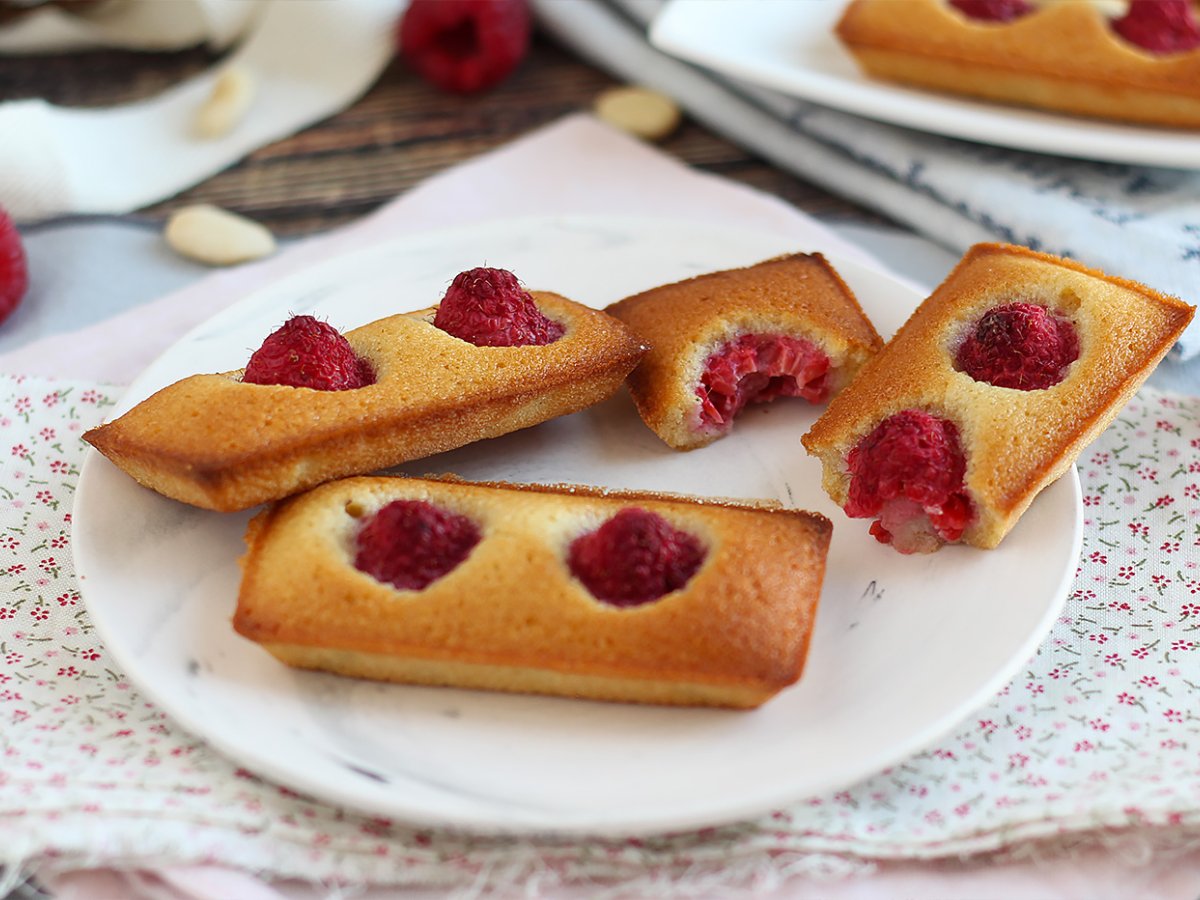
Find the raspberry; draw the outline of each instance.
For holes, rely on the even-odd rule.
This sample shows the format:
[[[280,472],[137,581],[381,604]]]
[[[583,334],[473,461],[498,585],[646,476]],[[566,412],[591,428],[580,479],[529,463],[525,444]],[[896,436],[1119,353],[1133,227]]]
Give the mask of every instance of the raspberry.
[[[526,0],[411,0],[398,28],[399,48],[407,63],[425,80],[442,89],[456,93],[473,93],[499,83],[516,67],[527,51],[531,29],[531,17]]]
[[[403,590],[420,590],[447,574],[464,561],[481,538],[480,530],[469,518],[443,510],[424,501],[396,500],[381,508],[359,531],[356,541],[355,567],[382,582]]]
[[[13,222],[4,209],[0,207],[0,322],[4,321],[17,307],[28,289],[28,273],[27,262],[20,236]]]
[[[299,315],[291,318],[265,339],[261,347],[252,354],[244,372],[243,381],[247,383],[304,387],[320,390],[347,390],[373,384],[375,380],[373,369],[368,362],[357,357],[347,340],[335,328],[308,315]]]
[[[1048,388],[1062,380],[1068,367],[1079,357],[1079,345],[1074,326],[1067,320],[1059,318],[1040,305],[1018,302],[992,308],[983,315],[957,351],[955,366],[976,380],[997,386],[1029,391]]]
[[[698,569],[705,558],[705,551],[697,537],[672,527],[661,515],[636,507],[626,507],[595,530],[576,538],[569,547],[568,562],[571,571],[597,599],[616,607],[632,607],[652,601],[685,585]]]
[[[1126,40],[1150,52],[1163,54],[1183,52],[1200,46],[1200,31],[1192,7],[1191,0],[1132,0],[1124,17],[1112,21],[1112,28]]]
[[[447,333],[478,346],[546,345],[556,340],[564,334],[563,326],[544,315],[537,306],[530,294],[523,289],[514,275],[508,270],[482,267],[463,272],[456,276],[438,307],[433,324]]]
[[[809,341],[781,335],[744,335],[725,344],[708,358],[696,392],[701,401],[701,423],[718,426],[727,425],[747,404],[767,402],[781,396],[800,396],[813,402],[823,401],[828,394],[827,373],[831,362],[826,354]]]
[[[920,410],[910,409],[895,414],[884,420],[848,454],[847,464],[851,479],[845,511],[851,517],[879,517],[870,530],[881,543],[891,543],[902,552],[929,552],[944,542],[957,541],[972,517],[972,509],[963,487],[966,464],[955,424]]]
[[[950,4],[970,18],[981,20],[1004,22],[1012,21],[1031,12],[1033,8],[1026,0],[950,0]]]

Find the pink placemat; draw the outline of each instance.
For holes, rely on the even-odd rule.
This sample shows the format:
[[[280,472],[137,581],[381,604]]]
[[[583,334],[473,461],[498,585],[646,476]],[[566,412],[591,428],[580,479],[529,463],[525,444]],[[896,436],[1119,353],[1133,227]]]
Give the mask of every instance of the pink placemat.
[[[562,882],[698,877],[741,883],[763,872],[851,872],[859,860],[931,858],[973,853],[1074,834],[1161,829],[1180,842],[1200,832],[1200,666],[1200,580],[1196,549],[1200,544],[1200,401],[1144,389],[1080,459],[1086,510],[1084,548],[1073,590],[1053,631],[1021,675],[939,745],[847,791],[814,798],[743,824],[653,838],[580,842],[467,838],[340,811],[256,777],[176,728],[123,677],[93,635],[70,564],[70,500],[84,449],[79,433],[102,419],[114,392],[97,384],[6,376],[0,379],[0,450],[7,461],[0,482],[0,544],[6,556],[0,575],[0,716],[5,740],[0,778],[0,860],[11,866],[36,863],[68,867],[219,863],[280,877],[361,882],[454,884],[504,869],[515,879],[541,873]]]

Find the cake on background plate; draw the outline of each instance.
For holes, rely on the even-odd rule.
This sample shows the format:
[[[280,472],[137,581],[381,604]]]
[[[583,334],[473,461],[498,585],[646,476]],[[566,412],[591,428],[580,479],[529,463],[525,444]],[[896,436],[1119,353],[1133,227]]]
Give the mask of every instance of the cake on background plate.
[[[1096,118],[1151,125],[1185,128],[1200,128],[1200,29],[1193,0],[1135,0],[1128,4],[1095,3],[1084,0],[1044,3],[1002,0],[850,0],[834,32],[867,76],[921,88]]]

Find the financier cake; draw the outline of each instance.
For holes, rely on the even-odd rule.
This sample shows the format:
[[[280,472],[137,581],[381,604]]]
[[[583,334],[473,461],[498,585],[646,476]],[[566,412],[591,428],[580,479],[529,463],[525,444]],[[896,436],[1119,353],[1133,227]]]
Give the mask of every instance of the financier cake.
[[[510,272],[497,269],[472,269],[457,276],[439,307],[384,318],[343,334],[309,316],[295,317],[268,338],[242,371],[190,376],[157,392],[114,421],[87,432],[83,438],[140,483],[164,495],[206,509],[230,512],[274,500],[338,477],[369,472],[500,435],[585,408],[613,394],[646,350],[619,320],[550,292],[525,292]]]
[[[821,590],[831,529],[827,518],[802,511],[583,487],[522,485],[370,476],[340,480],[270,506],[250,521],[234,627],[288,665],[388,681],[658,704],[755,707],[801,677]]]
[[[980,244],[971,248],[951,273],[842,393],[836,396],[801,441],[823,464],[823,489],[852,517],[872,518],[871,534],[902,552],[929,552],[958,540],[981,548],[997,547],[1038,493],[1069,468],[1083,448],[1106,427],[1192,320],[1194,307],[1143,286],[1057,257],[1010,245]]]
[[[1015,0],[851,0],[836,27],[836,34],[867,75],[919,87],[1020,105],[1126,122],[1188,128],[1200,127],[1200,29],[1193,0],[1139,0],[1115,4],[1116,16],[1105,13],[1114,4],[1076,1],[1043,3]]]
[[[866,359],[883,343],[847,285],[821,254],[796,254],[768,260],[748,267],[715,272],[651,289],[608,306],[607,311],[624,322],[652,348],[626,381],[642,419],[664,441],[678,451],[703,447],[730,432],[735,417],[747,404],[767,402],[778,397],[795,396],[821,403],[848,382]]]

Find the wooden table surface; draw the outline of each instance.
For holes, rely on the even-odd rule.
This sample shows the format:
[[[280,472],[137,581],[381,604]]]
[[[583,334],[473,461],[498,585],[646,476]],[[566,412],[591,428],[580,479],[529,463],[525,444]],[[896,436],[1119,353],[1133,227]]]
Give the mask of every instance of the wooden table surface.
[[[597,94],[619,82],[537,33],[528,56],[504,83],[484,93],[464,98],[430,88],[395,59],[371,90],[350,108],[291,137],[260,149],[239,163],[178,196],[137,214],[158,221],[177,206],[198,202],[213,203],[254,217],[280,235],[304,235],[356,219],[431,175],[573,112],[589,109]],[[202,48],[174,53],[91,52],[48,57],[0,57],[0,100],[39,97],[62,105],[89,106],[126,102],[150,95],[212,64],[216,57]],[[660,147],[690,165],[760,188],[820,217],[854,221],[880,221],[875,215],[835,197],[752,156],[703,127],[686,120]]]

